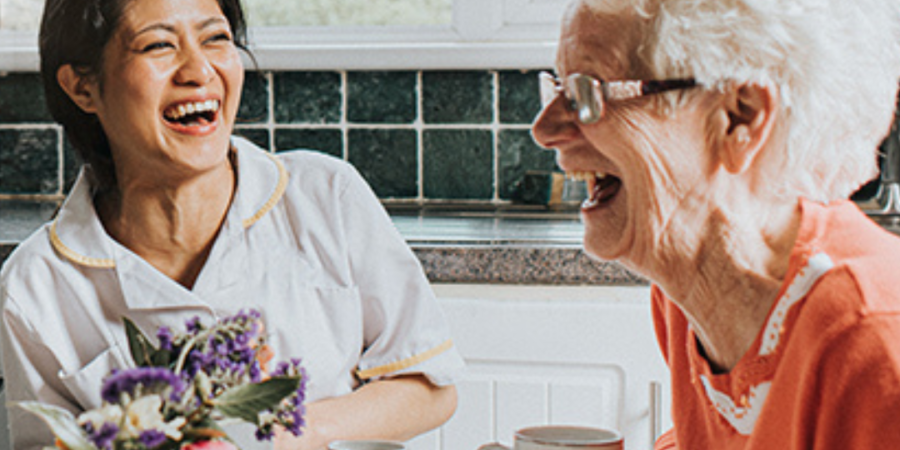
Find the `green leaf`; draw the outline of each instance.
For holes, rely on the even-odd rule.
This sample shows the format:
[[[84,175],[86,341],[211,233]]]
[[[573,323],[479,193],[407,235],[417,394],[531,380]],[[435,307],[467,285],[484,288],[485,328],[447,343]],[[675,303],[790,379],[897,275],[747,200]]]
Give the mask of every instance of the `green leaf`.
[[[289,396],[299,387],[300,377],[296,377],[274,377],[260,383],[240,386],[228,390],[213,401],[216,408],[225,416],[242,419],[248,422],[258,425],[258,414],[263,411],[277,408],[282,400]]]
[[[71,450],[96,450],[76,421],[75,417],[68,410],[52,405],[29,401],[16,403],[18,406],[28,411],[37,415],[46,422],[55,436]]]
[[[136,365],[142,367],[149,367],[154,365],[153,357],[156,350],[150,341],[127,316],[124,320],[125,327],[131,353]]]

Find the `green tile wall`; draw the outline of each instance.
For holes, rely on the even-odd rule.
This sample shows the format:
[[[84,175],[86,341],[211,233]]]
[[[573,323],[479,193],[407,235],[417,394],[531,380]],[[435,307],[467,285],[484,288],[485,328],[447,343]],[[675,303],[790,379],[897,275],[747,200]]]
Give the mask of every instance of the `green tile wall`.
[[[527,170],[555,170],[553,153],[538,148],[531,139],[528,126],[539,109],[537,71],[351,71],[247,72],[235,132],[272,152],[302,148],[320,151],[346,160],[355,165],[381,199],[423,202],[465,201],[503,204],[513,197],[517,184]],[[39,75],[34,73],[0,74],[0,198],[39,197],[58,198],[65,194],[76,176],[79,164],[60,127],[54,124],[46,110]]]

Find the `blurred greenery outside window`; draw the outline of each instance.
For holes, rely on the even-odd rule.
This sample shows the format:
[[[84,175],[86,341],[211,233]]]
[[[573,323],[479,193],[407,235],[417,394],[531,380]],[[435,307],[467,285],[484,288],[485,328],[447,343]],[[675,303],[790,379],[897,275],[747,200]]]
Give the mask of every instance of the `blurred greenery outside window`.
[[[453,0],[242,0],[250,27],[317,27],[370,26],[446,26],[452,23]],[[32,31],[38,29],[43,5],[43,0],[0,0],[0,30],[11,31]]]

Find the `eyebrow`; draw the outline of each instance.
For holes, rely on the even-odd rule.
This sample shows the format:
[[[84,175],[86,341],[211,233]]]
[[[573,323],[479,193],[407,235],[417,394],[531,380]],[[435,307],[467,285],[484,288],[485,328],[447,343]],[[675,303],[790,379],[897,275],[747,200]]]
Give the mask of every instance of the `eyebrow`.
[[[158,30],[167,31],[167,32],[176,33],[176,27],[168,23],[155,23],[137,31],[133,34],[133,38],[147,32]],[[228,23],[223,17],[212,17],[205,20],[195,27],[199,31],[219,23],[227,24]]]

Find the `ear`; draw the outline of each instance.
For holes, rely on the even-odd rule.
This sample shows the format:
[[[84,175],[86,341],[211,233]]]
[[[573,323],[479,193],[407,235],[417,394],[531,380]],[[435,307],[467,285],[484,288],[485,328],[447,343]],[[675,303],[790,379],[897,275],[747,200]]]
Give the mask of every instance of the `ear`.
[[[777,118],[779,107],[779,99],[775,86],[754,84],[734,85],[726,95],[721,116],[723,120],[719,142],[722,162],[727,171],[737,174],[745,171],[762,150],[771,135]]]
[[[99,91],[94,80],[90,77],[79,73],[75,70],[71,64],[67,64],[60,67],[57,72],[57,81],[61,87],[77,106],[87,113],[96,113],[96,101]]]

